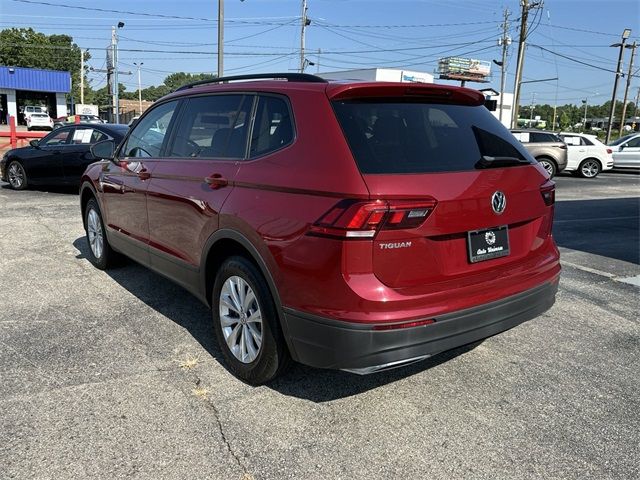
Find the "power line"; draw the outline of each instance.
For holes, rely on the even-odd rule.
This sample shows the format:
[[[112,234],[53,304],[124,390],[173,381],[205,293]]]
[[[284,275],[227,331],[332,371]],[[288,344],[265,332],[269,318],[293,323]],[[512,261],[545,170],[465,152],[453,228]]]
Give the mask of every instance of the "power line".
[[[581,64],[595,69],[612,73],[618,73],[614,70],[610,69],[589,63],[581,61],[569,56],[558,53],[546,48],[539,45],[534,44],[530,44],[530,46],[534,47],[551,54],[566,59],[575,63]]]

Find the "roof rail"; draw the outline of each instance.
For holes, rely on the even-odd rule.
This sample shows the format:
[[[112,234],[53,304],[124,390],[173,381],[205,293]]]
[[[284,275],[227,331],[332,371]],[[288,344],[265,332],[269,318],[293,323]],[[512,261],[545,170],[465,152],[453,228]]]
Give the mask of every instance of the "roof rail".
[[[280,80],[281,79],[289,81],[319,83],[328,83],[325,79],[314,75],[301,73],[266,73],[262,74],[255,74],[231,76],[215,78],[193,82],[182,86],[174,91],[180,91],[202,85],[220,83],[243,80],[270,79]]]

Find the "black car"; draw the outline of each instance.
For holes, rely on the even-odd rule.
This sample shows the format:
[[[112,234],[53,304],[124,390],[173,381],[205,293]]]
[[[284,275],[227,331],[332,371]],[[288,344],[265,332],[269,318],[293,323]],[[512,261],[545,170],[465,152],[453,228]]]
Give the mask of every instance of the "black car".
[[[112,124],[98,124],[92,125],[81,124],[58,128],[40,140],[32,140],[27,147],[10,150],[4,154],[0,163],[0,179],[9,183],[12,188],[18,190],[24,189],[31,185],[80,185],[81,177],[87,166],[97,160],[90,153],[90,146],[102,140],[113,140],[115,144],[119,144],[128,130],[128,126]]]

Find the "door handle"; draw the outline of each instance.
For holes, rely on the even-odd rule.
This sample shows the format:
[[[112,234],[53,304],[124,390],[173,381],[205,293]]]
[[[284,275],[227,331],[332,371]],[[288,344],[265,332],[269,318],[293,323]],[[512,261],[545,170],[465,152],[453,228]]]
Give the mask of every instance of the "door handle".
[[[228,181],[224,178],[223,178],[221,174],[215,173],[208,177],[205,177],[204,180],[213,190],[221,188],[228,185]]]
[[[138,178],[142,180],[146,180],[150,178],[151,178],[151,176],[150,172],[148,172],[146,168],[142,168],[137,174]]]

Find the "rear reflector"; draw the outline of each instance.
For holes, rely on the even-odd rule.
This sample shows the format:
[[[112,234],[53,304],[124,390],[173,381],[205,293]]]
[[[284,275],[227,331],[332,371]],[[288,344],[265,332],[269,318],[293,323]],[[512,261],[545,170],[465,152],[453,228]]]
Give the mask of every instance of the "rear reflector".
[[[316,222],[310,229],[310,234],[342,238],[373,238],[378,230],[414,229],[422,225],[436,205],[436,201],[432,199],[405,201],[394,201],[378,200],[367,202],[352,200],[343,200],[339,202]]]
[[[548,181],[542,185],[541,184],[540,191],[543,199],[546,206],[552,206],[555,202],[555,183],[551,181]]]
[[[409,328],[427,325],[435,323],[435,319],[428,319],[426,320],[415,321],[397,324],[381,325],[374,325],[372,330],[389,330]]]

